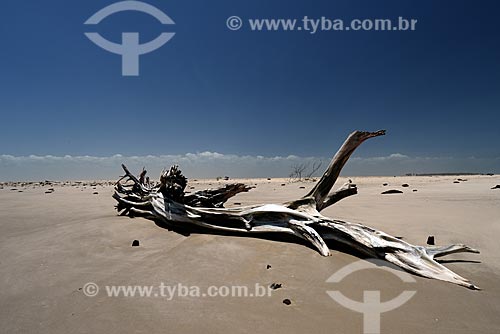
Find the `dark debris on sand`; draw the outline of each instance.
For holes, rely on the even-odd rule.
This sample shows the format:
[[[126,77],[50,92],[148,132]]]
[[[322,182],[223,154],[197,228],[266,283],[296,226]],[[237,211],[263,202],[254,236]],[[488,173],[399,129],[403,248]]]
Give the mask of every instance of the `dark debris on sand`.
[[[382,194],[398,194],[403,193],[403,191],[394,189],[390,189],[392,190],[388,190],[381,193]]]

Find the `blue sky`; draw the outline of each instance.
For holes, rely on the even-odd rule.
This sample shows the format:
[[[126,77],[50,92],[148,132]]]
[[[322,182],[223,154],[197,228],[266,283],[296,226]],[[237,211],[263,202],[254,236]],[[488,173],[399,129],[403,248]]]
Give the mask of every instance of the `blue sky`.
[[[0,90],[0,108],[2,128],[0,132],[0,179],[83,178],[113,177],[111,169],[116,162],[116,175],[120,174],[119,159],[160,169],[159,163],[181,162],[186,156],[203,158],[198,165],[195,161],[188,167],[190,174],[199,177],[223,174],[238,176],[286,175],[289,171],[289,157],[330,158],[350,131],[387,129],[387,136],[369,141],[355,153],[358,160],[347,166],[346,173],[367,175],[400,174],[408,172],[500,172],[500,45],[498,19],[499,6],[496,1],[269,1],[145,1],[168,14],[177,24],[165,27],[149,15],[137,12],[116,13],[92,28],[83,24],[94,12],[116,1],[31,1],[3,1],[0,24],[2,38]],[[245,26],[236,32],[226,28],[226,18],[236,14],[244,20],[255,18],[339,18],[347,21],[354,18],[418,18],[417,31],[325,31],[314,34],[295,31],[255,32]],[[120,42],[122,32],[139,32],[141,42],[148,42],[164,31],[176,32],[175,36],[160,49],[140,57],[140,77],[121,77],[121,58],[96,46],[83,35],[89,31],[96,31],[109,40]],[[279,165],[273,157],[282,157]],[[86,168],[78,166],[84,159]]]

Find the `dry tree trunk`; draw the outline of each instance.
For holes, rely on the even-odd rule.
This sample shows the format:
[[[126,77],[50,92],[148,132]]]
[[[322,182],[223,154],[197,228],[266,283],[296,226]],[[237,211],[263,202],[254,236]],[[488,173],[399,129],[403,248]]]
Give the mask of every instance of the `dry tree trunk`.
[[[187,184],[187,180],[176,166],[162,172],[159,184],[150,184],[144,169],[138,179],[122,164],[125,174],[117,183],[113,197],[117,200],[117,209],[122,215],[141,216],[162,221],[174,227],[208,229],[223,232],[230,232],[247,234],[268,233],[277,233],[293,235],[303,239],[311,244],[324,256],[330,256],[330,251],[325,240],[329,240],[346,245],[369,256],[386,260],[409,272],[425,277],[449,282],[473,289],[480,289],[468,280],[451,271],[434,259],[438,257],[460,252],[480,252],[465,245],[433,246],[415,246],[381,231],[359,224],[351,223],[322,216],[320,211],[344,198],[357,193],[356,185],[348,182],[334,192],[331,191],[343,167],[355,149],[367,139],[385,134],[384,130],[374,132],[366,132],[356,131],[350,134],[332,160],[324,174],[311,191],[302,198],[282,204],[267,204],[225,209],[222,205],[230,198],[241,192],[247,192],[252,188],[242,184],[229,184],[222,188],[199,191],[192,194],[185,194],[184,190]],[[125,177],[131,184],[121,182]]]

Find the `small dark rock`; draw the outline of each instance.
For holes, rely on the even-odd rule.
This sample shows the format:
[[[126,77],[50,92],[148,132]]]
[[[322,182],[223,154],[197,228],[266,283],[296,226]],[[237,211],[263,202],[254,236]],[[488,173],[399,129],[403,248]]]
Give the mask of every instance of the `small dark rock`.
[[[270,286],[270,288],[274,290],[279,289],[282,287],[282,284],[278,283],[272,283]]]
[[[389,184],[387,183],[383,183],[383,186],[387,186]]]
[[[46,194],[50,194],[54,192],[52,191],[45,191]]]
[[[453,183],[456,183],[457,184],[461,182],[457,181],[453,181]]]
[[[269,264],[267,264],[266,269],[269,269],[267,270],[271,269],[271,265]]]
[[[267,178],[267,180],[271,180],[271,178]]]
[[[427,244],[430,245],[435,245],[435,237],[433,236],[428,236],[427,240]]]
[[[465,179],[458,178],[457,181],[465,182],[469,180]]]
[[[97,192],[93,192],[94,195],[97,195],[99,193]]]
[[[283,183],[282,182],[281,186],[285,186],[287,184]]]
[[[234,205],[241,205],[241,203],[239,202],[235,202]]]
[[[139,246],[139,240],[133,240],[132,245],[132,247],[136,247]]]
[[[402,187],[409,187],[409,185],[405,183],[406,184],[402,184]]]
[[[382,194],[398,194],[403,193],[403,191],[392,189],[390,190],[388,190],[381,193]]]
[[[500,189],[500,185],[497,185],[491,188],[492,189]]]
[[[291,305],[291,300],[289,299],[284,299],[283,302],[283,304],[287,305]]]
[[[304,186],[300,186],[299,189],[305,189],[305,187]]]
[[[419,191],[416,189],[411,190],[414,192],[415,192]]]

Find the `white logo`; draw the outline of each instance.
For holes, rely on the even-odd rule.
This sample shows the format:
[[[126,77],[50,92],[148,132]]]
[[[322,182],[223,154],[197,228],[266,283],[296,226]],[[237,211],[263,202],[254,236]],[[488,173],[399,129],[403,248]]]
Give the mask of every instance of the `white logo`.
[[[237,16],[231,16],[226,20],[226,24],[229,29],[232,30],[237,30],[241,28],[243,24],[243,22],[241,18]]]
[[[363,302],[356,301],[348,298],[339,291],[336,290],[332,291],[327,291],[327,294],[339,304],[351,310],[358,312],[363,313],[363,328],[365,334],[380,334],[380,317],[381,313],[387,312],[395,309],[401,306],[408,301],[415,295],[416,291],[405,290],[395,298],[389,301],[381,302],[380,297],[380,290],[365,290],[363,296]],[[375,269],[387,271],[400,278],[403,282],[410,283],[416,283],[415,279],[409,274],[401,271],[395,266],[385,261],[377,259],[372,259],[368,260],[360,260],[343,267],[332,275],[326,282],[333,283],[337,283],[350,274],[360,270],[369,269]]]
[[[83,287],[83,293],[88,297],[94,297],[98,295],[99,289],[98,285],[92,282],[87,282]]]
[[[139,76],[139,56],[153,51],[161,47],[173,37],[176,33],[165,32],[161,34],[153,40],[143,44],[139,44],[139,32],[126,32],[122,33],[122,44],[117,44],[105,39],[99,33],[87,32],[84,34],[93,42],[100,47],[112,53],[122,55],[122,76]],[[115,13],[123,11],[138,11],[146,13],[152,16],[165,25],[175,24],[173,20],[157,8],[144,2],[136,1],[122,1],[110,5],[100,10],[90,17],[84,24],[89,25],[95,25],[101,22],[105,18]]]

